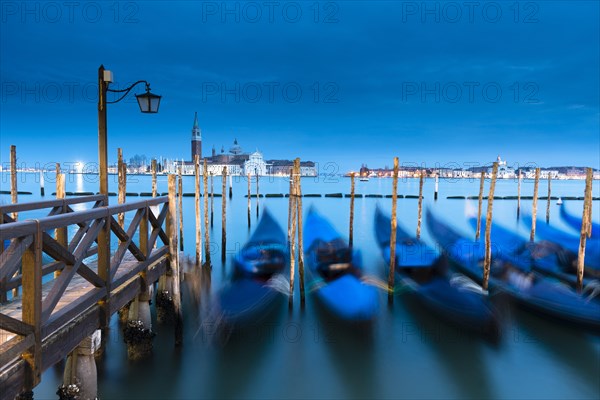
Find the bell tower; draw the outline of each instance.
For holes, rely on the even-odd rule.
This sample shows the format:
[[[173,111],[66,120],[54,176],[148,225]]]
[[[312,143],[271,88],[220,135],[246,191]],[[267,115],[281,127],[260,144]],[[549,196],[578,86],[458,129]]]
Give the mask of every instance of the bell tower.
[[[191,149],[192,163],[195,159],[195,155],[198,155],[201,160],[202,156],[202,146],[201,131],[199,127],[198,122],[197,112],[195,112],[194,122],[192,130]]]

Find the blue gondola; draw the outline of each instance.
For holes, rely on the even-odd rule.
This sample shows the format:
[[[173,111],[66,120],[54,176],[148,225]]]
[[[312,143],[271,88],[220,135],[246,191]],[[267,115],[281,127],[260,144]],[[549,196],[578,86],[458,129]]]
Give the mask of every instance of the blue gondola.
[[[340,319],[348,321],[370,321],[377,315],[378,307],[378,296],[376,288],[361,281],[362,273],[362,258],[359,251],[353,251],[346,242],[327,220],[311,207],[306,218],[303,236],[306,247],[305,253],[307,266],[307,276],[309,285],[315,288],[316,296],[329,312]]]
[[[262,316],[284,295],[276,289],[276,282],[283,272],[289,258],[285,233],[269,212],[265,209],[257,228],[250,238],[233,260],[233,271],[230,282],[219,294],[218,300],[219,308],[219,314],[224,322],[231,324],[254,321]]]
[[[421,302],[435,313],[449,321],[463,327],[489,333],[495,332],[497,322],[494,311],[481,288],[459,284],[460,277],[451,277],[447,269],[446,258],[438,253],[423,242],[414,238],[398,226],[397,230],[396,259],[396,272],[401,281],[417,298]],[[383,214],[378,206],[375,213],[375,231],[377,242],[381,249],[385,262],[389,266],[390,256],[390,245],[391,219]]]
[[[533,243],[498,224],[492,223],[491,235],[495,254],[499,257],[525,272],[536,271],[556,278],[574,287],[577,283],[576,270],[577,255],[556,243],[548,241],[540,241]],[[598,273],[591,268],[587,268],[583,283],[587,285],[595,279]],[[478,221],[475,217],[470,217],[469,221],[474,230]],[[485,231],[486,221],[481,221],[481,230]]]
[[[579,250],[580,241],[580,237],[563,231],[551,225],[540,219],[536,220],[536,236],[543,239],[559,245],[566,250],[572,253],[571,258],[576,258]],[[589,271],[595,276],[600,276],[600,238],[596,237],[587,239],[585,254],[585,261],[586,269],[591,269],[596,271]],[[522,217],[522,221],[526,226],[531,227],[532,222],[532,218],[531,214],[524,213]]]
[[[564,221],[570,226],[580,232],[582,224],[582,217],[578,217],[574,215],[567,212],[564,202],[560,208],[560,214]],[[600,238],[600,224],[592,222],[591,233],[593,238]]]
[[[506,292],[523,307],[543,315],[571,323],[575,325],[590,329],[596,332],[600,331],[600,303],[593,301],[586,297],[577,293],[571,288],[560,282],[531,273],[527,273],[516,267],[510,262],[492,253],[492,261],[489,282],[490,289]],[[474,241],[458,233],[449,226],[436,219],[428,209],[427,216],[427,221],[430,232],[461,271],[480,282],[483,278],[484,241]],[[495,247],[493,241],[490,246]]]

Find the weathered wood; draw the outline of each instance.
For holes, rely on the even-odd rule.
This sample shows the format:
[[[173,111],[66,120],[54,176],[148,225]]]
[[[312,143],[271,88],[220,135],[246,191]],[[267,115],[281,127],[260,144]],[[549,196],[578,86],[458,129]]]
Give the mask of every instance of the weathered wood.
[[[11,202],[14,204],[18,203],[18,199],[17,177],[16,154],[16,146],[11,144],[10,149],[10,154],[11,188]],[[14,211],[12,217],[16,221],[18,218],[18,213]]]
[[[251,226],[251,174],[249,173],[247,174],[248,192],[247,197],[248,207],[247,218],[248,226],[249,230]]]
[[[210,194],[210,224],[211,228],[213,227],[214,217],[214,176],[212,172],[210,174],[210,183],[211,187]]]
[[[152,227],[152,229],[149,241],[149,246],[154,248],[157,238],[160,238],[164,244],[168,244],[169,240],[167,236],[165,231],[162,229],[162,225],[165,220],[169,208],[165,205],[159,214],[156,218],[151,211],[148,214],[148,219]]]
[[[172,293],[175,317],[175,345],[180,347],[183,343],[183,322],[181,312],[181,306],[180,283],[181,276],[179,270],[179,264],[177,248],[176,221],[177,214],[176,207],[176,194],[175,183],[176,179],[175,175],[169,175],[168,178],[169,201],[168,205],[169,209],[167,219],[167,232],[169,236],[169,261],[173,277],[173,293]]]
[[[85,196],[70,198],[51,200],[47,200],[35,202],[30,202],[14,204],[8,204],[0,205],[0,213],[7,213],[37,210],[47,208],[51,208],[60,207],[61,211],[63,206],[92,202],[96,202],[105,200],[105,196],[101,195],[91,195],[89,196]]]
[[[388,303],[393,303],[393,298],[395,282],[396,243],[397,215],[397,194],[398,172],[398,157],[394,157],[392,195],[391,231],[390,242],[390,260],[388,280]]]
[[[204,158],[203,171],[204,207],[205,243],[204,242],[205,263],[209,268],[211,264],[210,257],[210,241],[209,230],[208,207],[208,173],[207,160]],[[211,200],[212,198],[212,190],[211,192]]]
[[[421,171],[420,176],[419,187],[418,208],[417,226],[416,233],[416,238],[420,240],[421,231],[422,209],[423,191],[424,177],[424,173],[425,172]]]
[[[534,191],[533,195],[532,212],[532,222],[530,236],[530,241],[534,242],[535,238],[536,228],[537,212],[538,194],[540,174],[540,168],[536,168],[535,172]]]
[[[118,162],[117,166],[118,174],[118,203],[121,204],[125,203],[126,199],[126,171],[125,166],[123,160],[122,149],[118,147]],[[124,213],[118,213],[118,222],[123,229],[124,225],[124,220],[125,216]]]
[[[548,223],[550,219],[550,214],[551,194],[551,175],[549,172],[548,177],[548,191],[547,198],[546,217],[546,222]]]
[[[151,164],[152,185],[152,197],[157,197],[157,163],[156,159],[152,159]]]
[[[5,330],[9,332],[24,336],[34,332],[34,328],[32,326],[25,323],[20,320],[16,319],[4,314],[0,314],[0,329]]]
[[[45,196],[45,185],[44,172],[42,171],[40,171],[40,196],[43,197]]]
[[[27,352],[31,348],[35,345],[35,335],[32,333],[26,336],[16,336],[5,342],[0,345],[0,366],[4,366],[18,357],[23,353]],[[0,383],[0,389],[2,386]],[[4,390],[2,390],[3,395]]]
[[[201,241],[202,229],[200,210],[200,189],[199,156],[197,153],[194,157],[194,175],[195,197],[195,245],[195,254],[196,266],[200,266],[202,259],[202,245]]]
[[[352,249],[353,245],[353,234],[354,214],[354,210],[355,188],[355,174],[353,171],[350,175],[351,183],[351,189],[350,206],[350,210],[349,233],[349,245]]]
[[[23,254],[31,244],[33,241],[33,237],[29,234],[28,236],[20,237],[13,240],[9,246],[0,256],[0,279],[7,279],[13,276],[19,268],[19,263]]]
[[[521,195],[521,191],[522,173],[519,167],[518,180],[518,184],[517,203],[517,217],[519,217],[520,213]]]
[[[434,201],[437,201],[438,197],[439,181],[439,176],[440,175],[436,174],[435,179],[434,196]]]
[[[182,167],[179,167],[178,172],[178,205],[177,209],[179,217],[179,250],[184,252],[184,228],[183,209],[182,200],[183,194],[182,171]]]
[[[291,243],[292,237],[291,239],[292,216],[293,210],[295,210],[294,201],[295,198],[294,193],[294,171],[293,166],[290,170],[289,183],[288,207],[288,226],[287,237],[288,243]],[[250,209],[249,211],[249,218],[250,216]]]
[[[255,169],[256,179],[256,216],[258,220],[259,214],[259,197],[260,199],[259,192],[259,178],[258,169]]]
[[[581,293],[583,286],[583,281],[585,261],[585,251],[588,234],[591,230],[591,225],[592,194],[593,172],[592,168],[586,168],[586,179],[584,197],[584,203],[582,219],[582,224],[580,232],[580,242],[578,251],[577,266],[577,290]]]
[[[139,260],[143,262],[146,258],[142,250],[138,249],[133,242],[133,237],[141,222],[145,215],[145,209],[141,208],[136,213],[128,228],[128,230],[125,237],[121,239],[121,242],[118,247],[111,261],[111,278],[114,278],[115,274],[123,259],[128,248],[132,245],[138,250],[136,252]]]
[[[475,239],[477,241],[480,239],[481,223],[482,208],[483,194],[485,178],[485,172],[481,170],[480,181],[479,191],[478,202],[478,208],[477,221]]]
[[[489,276],[491,265],[491,234],[492,220],[493,202],[498,169],[498,162],[494,162],[492,170],[492,174],[490,188],[487,203],[486,223],[485,236],[485,247],[484,270],[482,288],[487,291],[488,287]]]
[[[224,263],[226,259],[226,204],[227,200],[226,195],[226,185],[227,171],[227,167],[223,167],[222,174],[222,199],[221,197],[222,204],[222,219],[221,252],[221,259]]]
[[[229,199],[232,199],[233,194],[232,187],[232,175],[229,175]]]
[[[295,251],[296,241],[297,211],[296,213],[298,197],[297,199],[295,184],[296,186],[295,171],[295,167],[292,168],[290,179],[294,182],[291,186],[290,199],[291,210],[289,211],[291,215],[291,225],[289,231],[290,261],[290,283],[289,306],[293,306],[295,271],[296,255]]]
[[[42,233],[39,222],[37,225],[37,230],[32,244],[25,252],[22,259],[23,269],[23,287],[22,322],[33,327],[34,345],[23,354],[23,358],[28,365],[28,370],[31,374],[25,378],[26,389],[30,390],[38,384],[41,378],[42,367],[41,364],[41,346],[42,338],[41,334],[42,320]]]
[[[301,181],[300,158],[296,158],[295,162],[296,168],[296,191],[295,189],[296,200],[298,235],[298,265],[299,269],[300,291],[301,306],[304,306],[305,302],[304,268],[303,234],[303,224],[302,198]]]

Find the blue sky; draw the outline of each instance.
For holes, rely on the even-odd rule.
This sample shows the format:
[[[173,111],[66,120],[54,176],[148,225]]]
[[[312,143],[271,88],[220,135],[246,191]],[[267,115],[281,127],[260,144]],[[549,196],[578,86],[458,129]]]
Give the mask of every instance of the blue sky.
[[[300,158],[338,165],[341,172],[360,167],[361,162],[373,167],[391,165],[395,155],[404,163],[445,164],[487,163],[498,155],[519,164],[600,166],[599,59],[599,7],[597,1],[479,2],[251,2],[137,1],[127,2],[32,2],[0,1],[0,155],[2,164],[8,162],[9,146],[15,143],[21,163],[97,161],[96,75],[100,64],[113,71],[116,89],[143,78],[150,82],[154,92],[163,96],[159,114],[141,115],[133,96],[108,108],[109,161],[116,160],[117,147],[122,147],[126,158],[139,154],[189,159],[193,112],[198,111],[205,152],[229,146],[236,137],[245,150],[261,150],[267,158]]]

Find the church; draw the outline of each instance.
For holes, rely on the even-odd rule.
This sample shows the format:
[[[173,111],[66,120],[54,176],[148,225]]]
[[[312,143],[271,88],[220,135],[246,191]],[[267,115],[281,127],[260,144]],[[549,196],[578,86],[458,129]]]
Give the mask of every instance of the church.
[[[176,173],[181,166],[183,175],[194,175],[194,159],[197,154],[200,159],[200,173],[203,174],[203,168],[204,158],[207,162],[207,169],[209,174],[221,175],[224,167],[227,168],[227,175],[257,175],[261,176],[270,175],[288,175],[293,165],[293,161],[287,160],[271,160],[265,161],[261,152],[257,151],[250,153],[244,152],[236,137],[226,153],[224,145],[218,154],[213,144],[210,156],[203,156],[202,149],[202,133],[199,125],[197,111],[194,116],[194,120],[191,132],[191,156],[190,161],[175,161],[165,167],[173,173]],[[315,163],[310,161],[301,162],[301,174],[307,176],[317,176]]]

